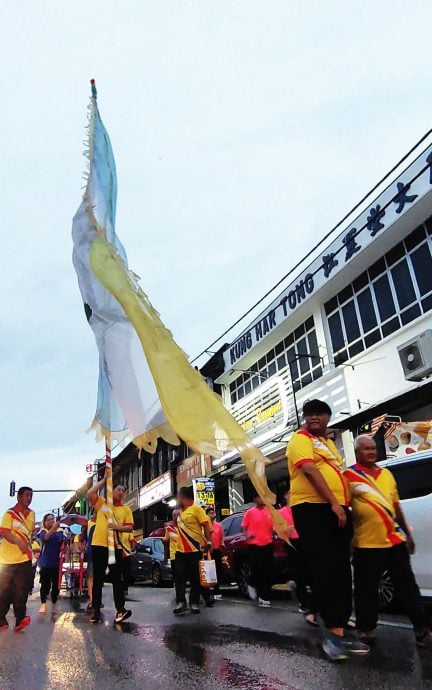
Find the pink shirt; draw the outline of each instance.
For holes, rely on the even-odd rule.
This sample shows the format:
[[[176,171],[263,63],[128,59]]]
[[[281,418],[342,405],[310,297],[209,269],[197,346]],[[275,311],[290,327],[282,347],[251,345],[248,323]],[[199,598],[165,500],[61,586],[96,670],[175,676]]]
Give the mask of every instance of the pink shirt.
[[[218,550],[222,548],[224,537],[224,532],[223,528],[221,524],[215,520],[211,525],[212,531],[212,548]]]
[[[285,506],[280,509],[279,512],[281,514],[288,524],[294,528],[294,530],[290,532],[289,537],[293,539],[297,539],[300,537],[295,529],[293,517],[291,508],[289,506]]]
[[[242,522],[242,526],[251,537],[247,542],[252,545],[263,546],[267,545],[273,541],[273,523],[269,512],[266,507],[262,508],[253,507],[246,512]]]

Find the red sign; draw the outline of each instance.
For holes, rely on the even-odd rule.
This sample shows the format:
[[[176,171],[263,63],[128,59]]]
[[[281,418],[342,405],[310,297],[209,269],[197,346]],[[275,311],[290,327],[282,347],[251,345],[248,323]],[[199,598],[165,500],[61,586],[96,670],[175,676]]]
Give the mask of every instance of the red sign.
[[[187,485],[191,485],[194,478],[200,478],[204,476],[208,476],[211,470],[211,456],[208,455],[204,456],[197,455],[186,459],[182,463],[177,469],[177,482],[178,488]]]

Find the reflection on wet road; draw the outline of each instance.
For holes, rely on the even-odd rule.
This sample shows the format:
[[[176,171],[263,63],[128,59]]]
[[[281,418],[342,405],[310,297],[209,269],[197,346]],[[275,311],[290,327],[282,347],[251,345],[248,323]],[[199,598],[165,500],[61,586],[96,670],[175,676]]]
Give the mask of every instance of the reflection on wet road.
[[[213,609],[204,609],[199,617],[188,615],[176,620],[172,613],[172,591],[136,587],[133,592],[134,619],[122,625],[114,625],[109,591],[107,587],[103,625],[92,626],[81,604],[63,599],[58,615],[37,616],[37,597],[33,596],[30,605],[33,623],[25,633],[2,632],[0,638],[0,690],[46,690],[94,688],[110,689],[181,690],[269,690],[357,688],[432,688],[432,653],[415,649],[411,632],[405,629],[381,628],[377,647],[369,657],[350,661],[340,665],[331,664],[323,658],[320,648],[320,633],[306,627],[301,617],[288,607],[279,604],[275,610],[256,609],[252,604],[232,601],[228,596]]]

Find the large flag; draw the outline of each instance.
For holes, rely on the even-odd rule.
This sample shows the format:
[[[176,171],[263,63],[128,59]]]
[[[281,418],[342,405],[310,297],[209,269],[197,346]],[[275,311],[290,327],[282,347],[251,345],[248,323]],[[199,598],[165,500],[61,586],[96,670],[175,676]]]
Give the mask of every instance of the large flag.
[[[116,178],[113,154],[107,133],[101,121],[96,102],[96,91],[93,87],[90,109],[89,147],[90,169],[83,201],[74,220],[74,261],[82,293],[90,323],[95,333],[101,360],[100,392],[95,422],[102,432],[112,423],[111,412],[124,415],[123,433],[128,425],[135,443],[142,446],[142,439],[157,439],[159,435],[169,441],[174,432],[197,453],[220,457],[232,450],[237,450],[257,491],[271,512],[274,524],[280,535],[286,537],[287,523],[273,507],[275,497],[268,487],[265,474],[266,457],[253,444],[244,430],[224,407],[220,399],[208,386],[201,374],[191,365],[139,285],[136,275],[129,270],[124,250],[115,233],[115,210]],[[138,356],[137,337],[141,345],[142,361]]]
[[[120,441],[129,436],[138,447],[143,447],[153,453],[156,448],[158,436],[170,442],[178,445],[179,440],[167,424],[150,371],[135,329],[117,300],[98,280],[89,266],[89,249],[98,236],[103,236],[127,269],[127,260],[125,251],[115,231],[115,223],[117,192],[116,168],[110,140],[98,111],[96,89],[93,83],[90,107],[88,148],[89,168],[83,199],[73,221],[73,259],[88,321],[94,333],[99,351],[99,377],[96,413],[92,425],[99,437],[106,436]]]

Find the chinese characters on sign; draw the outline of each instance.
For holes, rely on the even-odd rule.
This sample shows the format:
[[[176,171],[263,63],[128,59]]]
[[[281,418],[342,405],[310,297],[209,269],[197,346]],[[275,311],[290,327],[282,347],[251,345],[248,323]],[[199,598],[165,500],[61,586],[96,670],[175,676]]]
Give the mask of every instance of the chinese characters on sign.
[[[265,314],[260,315],[253,325],[235,341],[224,356],[227,367],[231,367],[272,331],[319,288],[323,282],[338,272],[379,233],[397,220],[413,202],[430,190],[428,185],[432,185],[432,151],[430,146],[426,156],[424,152],[403,174],[404,178],[409,175],[408,181],[400,179],[394,182],[383,192],[369,209],[362,212],[356,222],[356,226],[348,230],[332,243],[325,254],[315,259],[305,274],[288,287],[284,293],[275,301]],[[415,184],[415,193],[410,191]],[[366,229],[368,233],[362,234]]]

